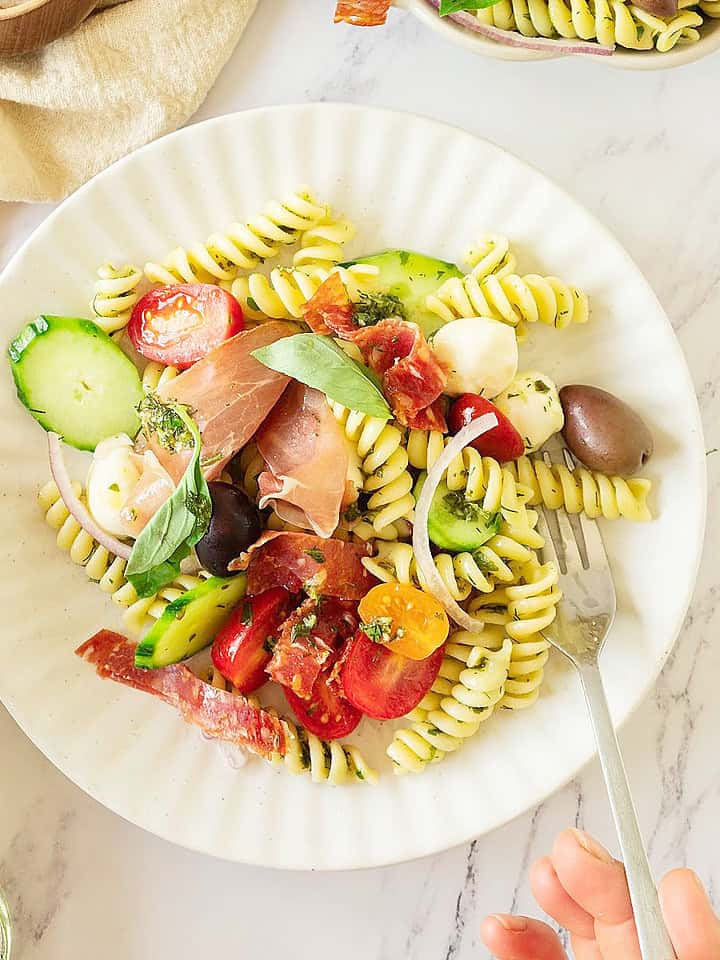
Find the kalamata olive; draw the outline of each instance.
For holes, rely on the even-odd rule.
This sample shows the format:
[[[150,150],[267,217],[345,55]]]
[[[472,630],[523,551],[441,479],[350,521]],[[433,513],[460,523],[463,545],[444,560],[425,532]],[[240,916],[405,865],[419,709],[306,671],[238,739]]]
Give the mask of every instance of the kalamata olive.
[[[227,483],[212,480],[208,485],[212,503],[212,514],[208,529],[196,547],[198,558],[203,567],[215,576],[227,576],[229,562],[236,558],[259,538],[262,528],[260,515],[256,506],[243,491]]]
[[[678,0],[635,0],[635,5],[650,14],[660,18],[668,19],[676,16],[679,8]]]
[[[612,394],[599,388],[586,385],[567,385],[560,390],[560,398],[565,418],[563,434],[570,451],[588,468],[609,475],[632,475],[642,467],[653,452],[653,439],[649,429],[637,413],[623,401]]]

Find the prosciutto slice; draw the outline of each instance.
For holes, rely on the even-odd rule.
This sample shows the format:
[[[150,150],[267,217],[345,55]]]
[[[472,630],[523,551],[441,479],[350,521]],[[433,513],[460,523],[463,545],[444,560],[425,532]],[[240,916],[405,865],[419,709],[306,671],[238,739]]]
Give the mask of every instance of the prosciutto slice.
[[[178,664],[155,670],[138,669],[134,665],[135,646],[123,636],[108,630],[102,630],[76,649],[76,654],[95,666],[99,677],[110,679],[158,697],[178,710],[185,721],[199,727],[206,736],[239,746],[265,758],[277,754],[284,755],[286,747],[284,729],[280,720],[264,709],[253,706],[244,696],[227,692],[201,680],[186,665]]]
[[[377,26],[385,24],[389,9],[392,4],[392,0],[339,0],[336,6],[335,23],[344,22],[358,26]]]
[[[250,355],[253,351],[297,332],[292,326],[280,321],[270,321],[237,335],[221,344],[187,370],[161,387],[159,391],[160,399],[177,401],[189,407],[201,433],[203,443],[202,454],[203,472],[208,480],[219,475],[230,458],[248,442],[282,394],[289,381],[287,376],[270,369]]]
[[[289,532],[279,532],[274,536],[268,537],[229,566],[229,570],[248,569],[248,594],[254,596],[272,587],[281,586],[295,594],[307,585],[318,595],[330,596],[356,600],[361,599],[377,581],[362,565],[361,557],[371,555],[368,544],[357,544],[335,539],[324,539],[308,534]]]
[[[356,602],[326,598],[320,603],[311,599],[304,601],[287,619],[282,626],[279,639],[267,670],[272,679],[290,689],[303,699],[308,699],[321,672],[338,646],[354,634],[359,625]]]
[[[258,477],[261,509],[272,504],[279,516],[297,525],[311,529],[320,537],[329,538],[337,527],[345,494],[348,465],[348,449],[340,427],[321,392],[293,380],[257,432],[255,441],[268,469]]]

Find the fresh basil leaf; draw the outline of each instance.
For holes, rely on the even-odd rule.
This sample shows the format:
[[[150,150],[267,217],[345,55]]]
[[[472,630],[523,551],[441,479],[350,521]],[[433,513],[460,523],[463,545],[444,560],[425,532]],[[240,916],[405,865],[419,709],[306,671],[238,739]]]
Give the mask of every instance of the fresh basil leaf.
[[[211,511],[211,501],[208,488],[200,465],[201,439],[196,425],[181,405],[171,404],[172,410],[182,419],[193,441],[193,456],[173,494],[151,519],[135,542],[126,570],[126,575],[141,598],[151,596],[179,575],[181,562],[204,534],[208,527]]]
[[[280,339],[271,344],[253,351],[252,355],[267,367],[292,377],[300,382],[323,392],[331,399],[350,409],[360,411],[374,417],[387,419],[391,417],[391,411],[371,372],[366,367],[347,356],[330,337],[311,333],[302,333]]]
[[[439,10],[440,16],[446,16],[449,14],[460,11],[469,11],[487,8],[496,4],[500,0],[441,0]]]

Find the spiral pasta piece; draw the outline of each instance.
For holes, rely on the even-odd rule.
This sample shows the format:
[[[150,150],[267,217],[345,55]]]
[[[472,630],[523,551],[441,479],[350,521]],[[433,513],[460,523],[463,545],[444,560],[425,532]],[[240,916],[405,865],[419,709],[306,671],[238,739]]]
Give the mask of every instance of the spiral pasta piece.
[[[310,265],[323,266],[328,269],[346,258],[343,246],[355,236],[356,229],[353,223],[343,219],[338,220],[328,217],[323,221],[302,234],[300,240],[300,249],[293,255],[293,265],[298,268]]]
[[[481,316],[495,319],[515,327],[522,323],[541,323],[561,330],[572,323],[580,324],[587,322],[589,315],[587,295],[554,276],[543,277],[533,274],[522,276],[515,274],[493,274],[480,278],[471,273],[462,278],[452,276],[426,301],[427,309],[446,322],[460,318]]]
[[[413,479],[408,469],[408,454],[404,440],[404,432],[394,423],[351,410],[334,401],[329,401],[331,408],[347,439],[356,451],[363,480],[363,491],[367,496],[367,506],[356,519],[370,522],[376,535],[382,539],[388,535],[388,528],[393,527],[398,521],[410,519],[414,510]]]
[[[152,361],[147,364],[142,375],[142,386],[144,393],[153,393],[176,377],[180,372],[176,367],[164,365],[160,363]]]
[[[103,264],[98,269],[94,295],[91,304],[96,324],[108,334],[118,331],[127,325],[134,307],[140,297],[138,287],[143,278],[142,272],[130,264],[117,268],[110,264]]]
[[[558,509],[564,506],[568,513],[584,513],[591,518],[615,519],[620,518],[641,522],[650,521],[652,517],[646,501],[652,486],[650,480],[639,478],[624,478],[617,476],[609,476],[579,466],[572,470],[562,463],[548,465],[540,458],[523,457],[509,465],[520,485],[531,490],[530,505],[544,504],[548,509]]]
[[[606,46],[618,45],[628,49],[668,51],[678,43],[696,42],[699,38],[697,27],[704,23],[701,14],[695,10],[680,10],[675,17],[663,19],[647,14],[639,8],[622,0],[564,0],[501,0],[492,6],[478,11],[476,15],[481,22],[507,30],[516,31],[525,36],[561,37],[571,39],[595,40]],[[693,2],[684,6],[696,6]],[[707,12],[700,3],[700,9]]]
[[[439,674],[430,691],[408,718],[414,721],[410,727],[397,731],[386,753],[394,763],[394,773],[421,772],[431,762],[438,762],[448,753],[458,750],[467,739],[475,735],[483,722],[489,719],[504,693],[511,657],[512,644],[508,636],[502,639],[499,649],[493,650],[483,645],[483,640],[494,645],[499,634],[490,629],[480,634],[458,631],[449,636]]]
[[[480,280],[492,274],[501,277],[515,272],[516,266],[516,258],[510,247],[509,240],[505,236],[494,233],[485,233],[479,238],[478,242],[469,248],[465,255],[465,261],[471,268],[471,273],[475,278]]]
[[[542,564],[534,558],[516,569],[518,583],[498,588],[487,594],[480,594],[471,599],[468,608],[470,612],[486,622],[503,626],[513,641],[526,642],[548,628],[554,622],[557,612],[557,605],[562,597],[558,584],[559,576],[557,568],[552,561]]]
[[[332,272],[340,274],[351,298],[356,301],[361,291],[366,289],[377,276],[380,269],[372,265],[358,264],[346,268],[314,262],[295,269],[283,267],[275,267],[268,277],[260,272],[236,278],[230,286],[230,291],[241,305],[248,319],[254,322],[260,322],[268,317],[274,319],[302,319],[303,307]]]
[[[283,248],[296,242],[302,233],[315,227],[328,216],[328,205],[315,200],[308,188],[302,188],[279,202],[270,202],[261,215],[243,224],[233,222],[224,233],[213,233],[204,244],[197,243],[187,248],[177,247],[160,263],[148,262],[143,271],[149,281],[161,284],[232,281],[240,270],[255,270],[258,265],[279,255]]]
[[[97,582],[101,590],[110,595],[113,602],[124,609],[122,619],[126,627],[134,633],[140,633],[163,614],[168,604],[189,590],[197,586],[210,575],[202,570],[198,576],[182,574],[172,583],[161,589],[156,595],[146,598],[139,598],[134,588],[125,575],[126,561],[112,554],[89,535],[68,511],[54,481],[50,481],[39,490],[38,502],[45,515],[46,522],[57,532],[56,542],[59,548],[68,554],[71,560],[84,569],[88,579]],[[73,486],[78,497],[82,495],[82,486],[75,482]]]

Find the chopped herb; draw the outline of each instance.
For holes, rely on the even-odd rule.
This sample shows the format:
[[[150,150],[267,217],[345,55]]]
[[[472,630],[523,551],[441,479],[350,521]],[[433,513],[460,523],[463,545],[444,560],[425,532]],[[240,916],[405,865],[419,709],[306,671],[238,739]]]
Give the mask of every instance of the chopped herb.
[[[309,637],[311,630],[317,625],[317,614],[313,612],[303,617],[299,622],[292,627],[291,634],[291,639],[293,641],[299,637]]]
[[[325,556],[319,548],[314,547],[305,551],[306,554],[317,563],[325,563]]]
[[[118,484],[116,483],[111,483],[108,488],[111,492],[118,493],[120,489]]]
[[[400,261],[402,266],[406,266],[409,260],[410,256],[410,252],[402,250],[404,251],[400,251]]]
[[[392,622],[392,617],[374,617],[370,622],[361,624],[361,628],[371,641],[377,643],[385,643],[389,642],[393,639],[391,634]]]
[[[523,438],[525,446],[528,450],[533,446],[532,442],[529,437],[525,436]]]
[[[242,623],[246,626],[250,626],[253,622],[253,612],[252,605],[248,601],[244,601],[242,606],[241,617]]]
[[[273,636],[267,636],[263,643],[263,650],[268,654],[272,655],[278,642],[278,638]]]
[[[485,573],[492,573],[497,571],[497,565],[492,561],[480,550],[473,554],[473,559],[480,570]]]
[[[442,731],[436,726],[431,726],[426,730],[426,734],[430,736],[438,736],[442,734]]]
[[[154,393],[148,393],[140,402],[137,407],[144,432],[148,435],[154,433],[160,445],[171,452],[192,447],[194,442],[192,432],[174,404],[164,404]]]
[[[359,780],[364,781],[365,777],[362,771],[358,769],[355,770],[355,775]]]
[[[355,305],[354,318],[359,327],[372,326],[389,317],[399,317],[406,320],[406,310],[400,299],[395,295],[387,293],[363,293]]]
[[[484,656],[481,656],[474,668],[481,670],[485,668],[488,664],[488,658]]]
[[[706,451],[706,456],[709,456],[713,454],[717,453],[719,448],[712,448]]]
[[[546,393],[550,392],[550,387],[543,381],[539,379],[534,381],[534,387],[537,392],[542,393]]]
[[[247,304],[251,309],[255,311],[260,312],[260,308],[254,298],[249,295],[246,299]]]
[[[359,519],[362,515],[362,514],[357,502],[348,506],[344,513],[344,520],[349,523]]]

